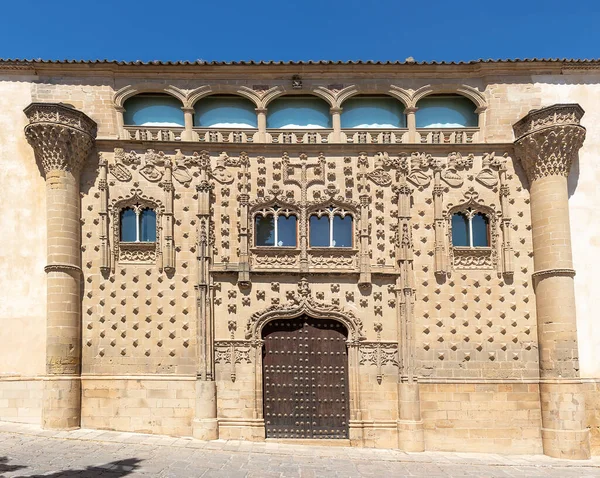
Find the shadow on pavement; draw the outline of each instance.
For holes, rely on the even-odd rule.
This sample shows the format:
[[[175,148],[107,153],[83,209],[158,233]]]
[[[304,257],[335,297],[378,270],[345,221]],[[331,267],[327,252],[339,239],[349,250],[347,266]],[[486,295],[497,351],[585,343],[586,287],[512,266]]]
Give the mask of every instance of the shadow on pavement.
[[[101,476],[115,478],[127,476],[135,471],[140,466],[139,464],[142,460],[135,458],[130,458],[96,466],[88,466],[82,469],[68,469],[51,473],[28,475],[14,475],[15,478],[54,478],[87,477],[92,478]],[[0,477],[5,476],[1,473],[8,473],[28,467],[25,465],[8,465],[8,457],[0,457]]]

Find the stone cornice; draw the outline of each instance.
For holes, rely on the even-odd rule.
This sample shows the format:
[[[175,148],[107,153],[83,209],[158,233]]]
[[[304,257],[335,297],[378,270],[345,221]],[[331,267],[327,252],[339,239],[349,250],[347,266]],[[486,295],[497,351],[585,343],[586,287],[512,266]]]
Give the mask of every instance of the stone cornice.
[[[67,105],[52,103],[31,103],[24,111],[29,120],[29,124],[25,127],[25,135],[35,151],[36,158],[41,164],[47,176],[50,171],[65,170],[78,174],[84,161],[92,150],[97,130],[97,126],[95,122],[83,113]]]
[[[532,111],[513,126],[516,138],[515,145],[515,152],[522,163],[530,183],[538,179],[548,176],[568,176],[573,161],[582,145],[585,138],[586,130],[579,124],[584,112],[578,104],[560,104]]]

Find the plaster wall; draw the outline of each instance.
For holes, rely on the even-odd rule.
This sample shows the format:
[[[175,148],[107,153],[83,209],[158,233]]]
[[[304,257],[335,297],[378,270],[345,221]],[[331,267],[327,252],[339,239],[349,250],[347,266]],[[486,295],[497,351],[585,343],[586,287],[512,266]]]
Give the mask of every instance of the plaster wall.
[[[585,142],[579,154],[579,161],[574,164],[568,179],[569,193],[569,208],[574,269],[576,270],[575,285],[580,365],[582,377],[596,378],[600,376],[600,362],[597,357],[597,352],[600,348],[600,331],[597,325],[596,307],[598,298],[597,269],[600,259],[600,226],[597,209],[600,196],[598,185],[600,181],[600,122],[600,76],[578,75],[567,78],[537,76],[534,80],[540,91],[543,106],[559,103],[579,103],[585,111],[581,124],[587,129]]]
[[[45,341],[46,279],[44,269],[46,262],[46,226],[45,181],[36,163],[32,149],[26,140],[23,131],[27,120],[22,111],[32,101],[30,78],[0,80],[0,217],[0,230],[2,234],[0,241],[0,341],[0,376],[34,376],[45,372]],[[6,383],[0,381],[0,394]]]

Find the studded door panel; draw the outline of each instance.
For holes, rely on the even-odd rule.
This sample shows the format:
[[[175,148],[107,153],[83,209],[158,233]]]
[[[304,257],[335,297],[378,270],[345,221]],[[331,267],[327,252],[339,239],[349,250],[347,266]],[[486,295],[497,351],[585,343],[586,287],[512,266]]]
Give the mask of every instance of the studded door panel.
[[[346,329],[341,323],[331,320],[319,320],[305,317],[291,320],[277,320],[266,325],[263,334],[265,342],[263,351],[264,403],[264,413],[267,438],[348,438],[348,405]]]

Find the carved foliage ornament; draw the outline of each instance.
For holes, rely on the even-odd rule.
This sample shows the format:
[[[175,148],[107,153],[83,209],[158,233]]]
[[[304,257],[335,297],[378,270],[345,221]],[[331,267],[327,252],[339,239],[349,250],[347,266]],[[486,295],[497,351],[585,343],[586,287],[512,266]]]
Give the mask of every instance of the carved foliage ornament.
[[[29,120],[29,124],[25,128],[25,135],[35,151],[36,158],[41,164],[46,174],[53,170],[64,170],[79,173],[83,164],[93,147],[97,129],[96,123],[80,111],[62,104],[53,104],[33,103],[24,110]]]
[[[573,161],[585,138],[585,128],[579,125],[584,112],[578,104],[568,104],[566,105],[556,105],[532,111],[513,126],[516,138],[515,145],[517,154],[522,162],[527,175],[530,182],[551,175],[568,176]]]
[[[516,142],[517,153],[521,160],[528,178],[530,182],[547,176],[556,175],[567,177],[570,171],[571,165],[577,153],[583,144],[586,133],[584,127],[567,125],[532,133]]]
[[[345,325],[349,332],[351,341],[353,342],[365,340],[362,321],[355,314],[336,305],[318,301],[312,298],[312,294],[308,280],[303,277],[298,284],[297,290],[285,304],[274,304],[267,308],[253,314],[249,319],[246,325],[246,339],[260,340],[262,328],[269,322],[276,319],[290,319],[298,317],[304,314],[317,319],[337,319]]]

